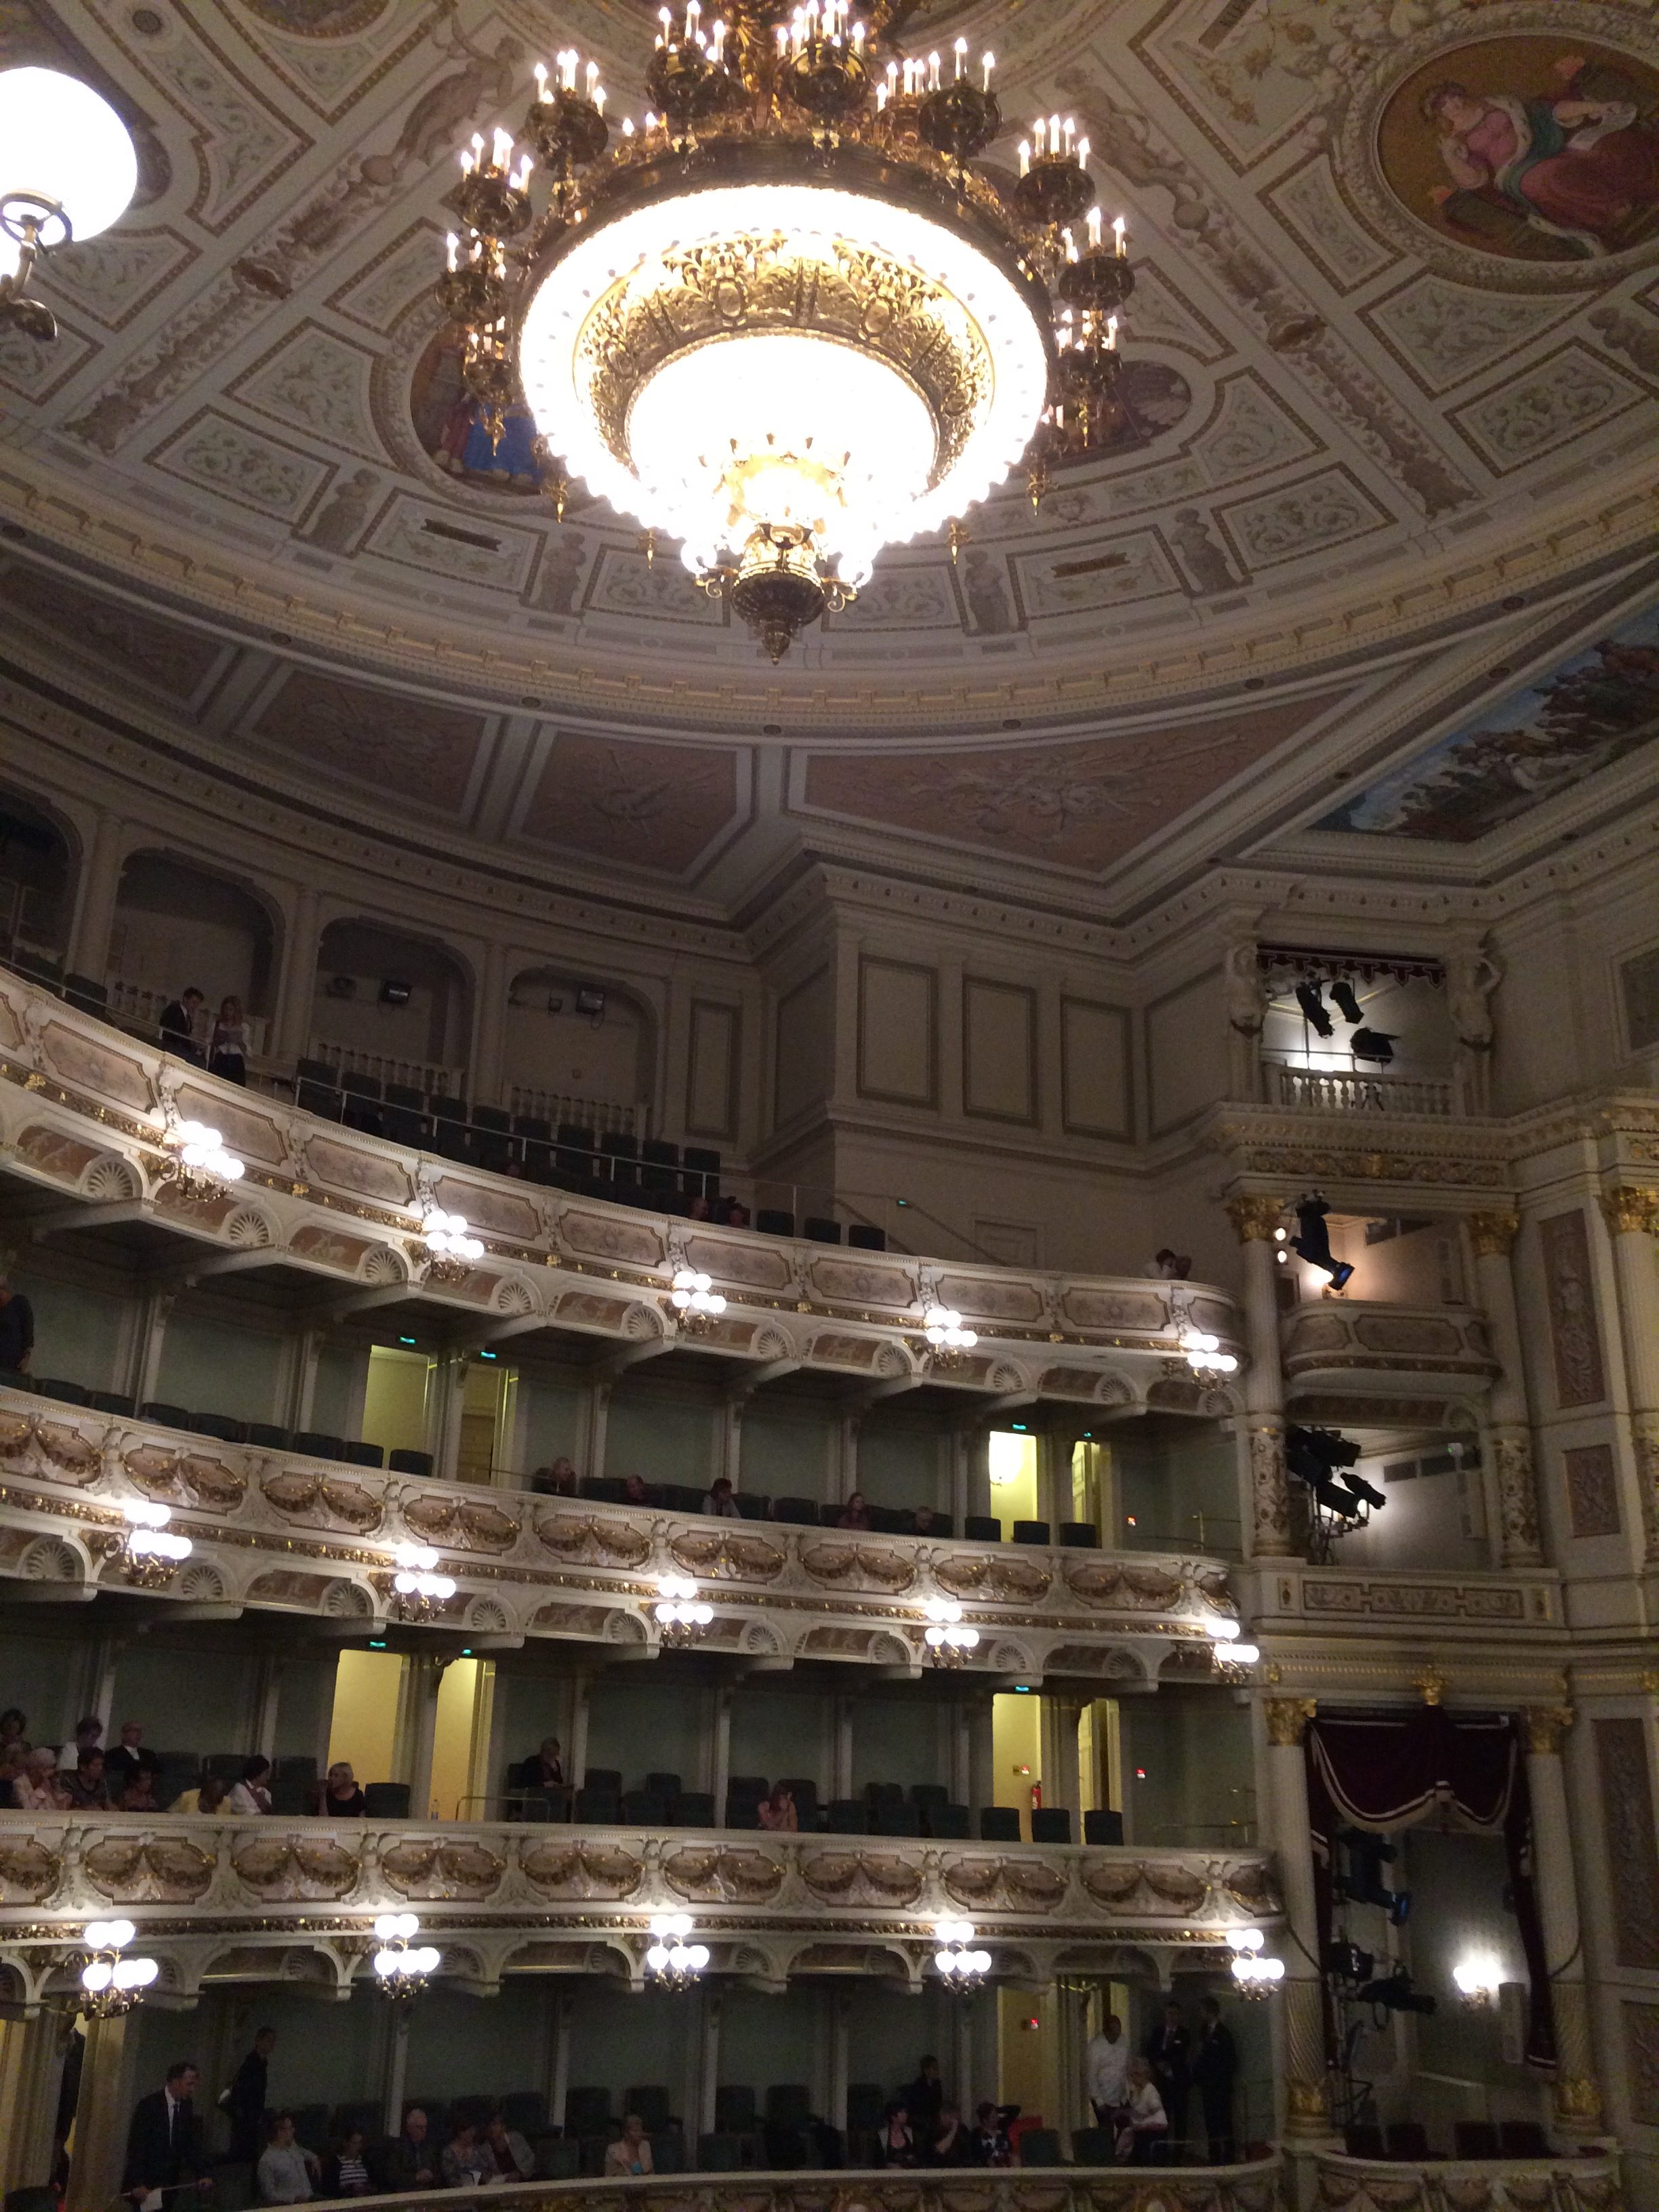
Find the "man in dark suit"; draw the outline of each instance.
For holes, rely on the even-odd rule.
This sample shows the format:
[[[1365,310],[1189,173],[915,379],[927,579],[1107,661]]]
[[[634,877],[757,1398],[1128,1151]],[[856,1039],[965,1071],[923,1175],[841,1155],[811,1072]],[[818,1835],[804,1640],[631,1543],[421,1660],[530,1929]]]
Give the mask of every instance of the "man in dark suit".
[[[1168,2119],[1168,2141],[1172,2147],[1181,2144],[1184,2136],[1190,2077],[1191,2034],[1185,2026],[1178,2003],[1166,2003],[1162,2021],[1148,2037],[1143,2050]]]
[[[193,2183],[204,2191],[208,2186],[208,2163],[201,2122],[195,2111],[192,2097],[199,2079],[198,2069],[190,2061],[175,2061],[167,2070],[163,2087],[142,2098],[135,2107],[130,2126],[123,2191],[140,2203],[154,2191]]]
[[[220,2101],[230,2119],[232,2158],[256,2163],[264,2141],[264,2126],[269,2096],[269,2063],[276,2040],[275,2029],[264,2026],[256,2032],[252,2045]]]
[[[1203,1999],[1200,2027],[1191,2060],[1190,2076],[1201,2098],[1206,2132],[1209,2163],[1216,2166],[1234,2163],[1237,2155],[1233,2124],[1234,2088],[1237,2069],[1237,2047],[1231,2031],[1221,2020],[1219,2005],[1213,1997]]]
[[[198,987],[188,987],[179,998],[164,1005],[158,1020],[161,1050],[199,1066],[204,1064],[203,1051],[195,1038],[194,1027],[196,1015],[204,1002],[204,994]]]

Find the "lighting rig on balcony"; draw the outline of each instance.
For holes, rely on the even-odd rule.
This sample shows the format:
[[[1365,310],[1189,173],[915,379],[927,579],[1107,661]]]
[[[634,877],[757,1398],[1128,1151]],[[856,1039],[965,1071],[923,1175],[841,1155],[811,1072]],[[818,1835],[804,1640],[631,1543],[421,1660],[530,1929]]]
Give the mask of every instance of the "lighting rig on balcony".
[[[77,2008],[92,2020],[118,2018],[134,2008],[159,1976],[158,1962],[146,1956],[125,1956],[137,1933],[131,1921],[119,1918],[88,1923],[83,1936],[86,1955],[79,1977],[81,1996]]]
[[[57,338],[57,321],[48,307],[28,295],[29,281],[45,255],[106,230],[125,211],[136,191],[138,162],[131,137],[112,106],[81,81],[41,67],[24,67],[0,73],[0,329],[9,327],[39,343]]]
[[[455,1593],[456,1585],[453,1578],[435,1571],[441,1554],[433,1547],[405,1542],[398,1545],[392,1556],[396,1571],[392,1583],[398,1617],[411,1623],[430,1620]]]
[[[191,1540],[168,1528],[173,1511],[165,1504],[145,1500],[124,1500],[121,1510],[128,1526],[122,1547],[125,1578],[140,1588],[162,1589],[169,1583],[179,1565],[191,1555]]]
[[[923,1634],[931,1662],[937,1667],[953,1668],[962,1667],[981,1640],[977,1629],[961,1626],[963,1607],[954,1600],[935,1596],[928,1599],[924,1607],[929,1625]]]
[[[694,1934],[692,1916],[683,1912],[653,1914],[648,1927],[654,1940],[646,1954],[645,1966],[659,1986],[673,1993],[693,1987],[709,1963],[710,1953],[706,1944],[685,1940]]]
[[[1285,1970],[1283,1960],[1262,1955],[1265,1939],[1260,1929],[1243,1929],[1231,1932],[1228,1940],[1234,1952],[1231,1968],[1236,1994],[1249,2002],[1261,2002],[1271,1996],[1283,1982]]]
[[[658,1578],[659,1600],[652,1610],[664,1645],[683,1648],[701,1639],[714,1620],[713,1607],[697,1599],[697,1584],[690,1577],[668,1572]]]
[[[978,1344],[977,1333],[963,1326],[960,1311],[936,1304],[925,1309],[922,1328],[929,1350],[929,1363],[934,1369],[948,1369],[963,1364],[968,1353]]]
[[[968,1995],[982,1986],[992,1965],[991,1954],[982,1948],[974,1949],[975,1925],[964,1920],[943,1919],[935,1923],[934,1934],[940,1946],[934,1954],[934,1967],[948,1988],[957,1994]]]
[[[684,1267],[674,1273],[670,1299],[680,1333],[686,1334],[702,1334],[711,1330],[727,1308],[725,1296],[714,1291],[712,1279],[708,1273]]]
[[[381,1947],[374,1954],[372,1965],[379,1989],[393,2001],[409,2002],[423,1991],[441,1963],[441,1953],[432,1945],[416,1946],[412,1941],[419,1931],[419,1921],[413,1913],[380,1914],[374,1922],[374,1932]]]
[[[196,1120],[184,1120],[167,1131],[161,1140],[167,1152],[161,1172],[163,1181],[173,1183],[185,1196],[200,1200],[218,1197],[245,1176],[245,1163],[226,1147],[220,1131]]]
[[[434,1206],[428,1208],[422,1219],[421,1241],[415,1248],[415,1256],[424,1262],[428,1278],[440,1282],[465,1281],[473,1263],[483,1255],[483,1243],[469,1233],[466,1218]]]

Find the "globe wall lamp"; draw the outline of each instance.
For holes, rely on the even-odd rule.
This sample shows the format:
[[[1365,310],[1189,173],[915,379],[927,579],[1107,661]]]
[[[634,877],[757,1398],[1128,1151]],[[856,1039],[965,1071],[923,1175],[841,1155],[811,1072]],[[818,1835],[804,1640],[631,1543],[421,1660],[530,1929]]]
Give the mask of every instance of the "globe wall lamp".
[[[975,1930],[971,1922],[945,1919],[936,1922],[934,1932],[941,1948],[934,1954],[934,1966],[945,1984],[957,1994],[969,1994],[982,1986],[992,1965],[991,1954],[981,1948],[972,1948]]]
[[[980,1643],[980,1632],[973,1627],[961,1626],[963,1607],[956,1601],[936,1596],[929,1599],[924,1608],[929,1624],[924,1632],[924,1642],[933,1666],[959,1668]]]
[[[1261,1656],[1259,1646],[1243,1638],[1238,1623],[1227,1615],[1210,1613],[1204,1622],[1205,1633],[1210,1638],[1213,1663],[1224,1680],[1238,1684],[1250,1680],[1250,1671],[1259,1662]]]
[[[712,1278],[707,1273],[683,1267],[672,1278],[671,1302],[679,1329],[685,1334],[704,1334],[711,1329],[727,1307],[726,1297],[713,1290]]]
[[[1231,1968],[1236,1994],[1248,2002],[1261,2002],[1272,1996],[1283,1981],[1285,1971],[1283,1960],[1262,1955],[1265,1939],[1260,1929],[1243,1929],[1230,1933],[1229,1940],[1234,1953]]]
[[[1237,1356],[1219,1351],[1220,1340],[1213,1334],[1189,1327],[1181,1331],[1180,1342],[1188,1368],[1197,1375],[1230,1375],[1237,1371],[1239,1362]]]
[[[713,1607],[697,1598],[697,1584],[690,1577],[671,1573],[658,1577],[659,1600],[652,1609],[664,1645],[684,1647],[699,1640],[713,1622]]]
[[[72,242],[97,235],[118,220],[131,201],[137,182],[137,158],[131,138],[113,108],[88,86],[75,78],[38,66],[0,72],[0,328],[12,326],[40,343],[52,343],[57,337],[57,320],[48,307],[28,295],[27,287],[42,258]]]
[[[124,1500],[121,1510],[128,1526],[122,1547],[126,1579],[139,1587],[155,1589],[164,1588],[180,1563],[191,1556],[193,1547],[191,1539],[169,1529],[172,1510],[166,1504],[143,1500]]]
[[[967,1354],[978,1344],[977,1332],[963,1327],[960,1311],[935,1304],[924,1310],[923,1332],[929,1348],[930,1364],[936,1369],[948,1369],[963,1364]]]
[[[416,1916],[406,1913],[380,1915],[374,1923],[374,1932],[381,1947],[373,1954],[372,1967],[380,1990],[393,2001],[408,2002],[422,1992],[442,1961],[440,1951],[431,1945],[416,1946],[412,1941],[420,1929]]]
[[[82,1996],[78,2008],[92,2020],[121,2017],[137,2005],[159,1974],[158,1962],[146,1956],[124,1956],[137,1932],[131,1921],[119,1918],[88,1923],[83,1937],[87,1955],[79,1977]]]
[[[435,1548],[404,1541],[395,1547],[392,1589],[401,1618],[417,1622],[428,1619],[455,1594],[456,1585],[452,1577],[435,1571],[440,1556]]]
[[[469,1274],[472,1263],[483,1255],[483,1243],[470,1234],[466,1218],[434,1206],[428,1209],[422,1218],[421,1243],[416,1249],[416,1256],[425,1262],[428,1277],[441,1282],[463,1281]]]
[[[219,1130],[194,1119],[179,1121],[163,1139],[168,1154],[162,1170],[163,1180],[174,1183],[183,1194],[198,1200],[219,1196],[229,1186],[241,1180],[246,1171],[243,1161],[227,1148]]]
[[[646,1953],[645,1966],[659,1986],[673,1993],[693,1987],[709,1963],[710,1953],[706,1944],[686,1941],[695,1931],[690,1915],[681,1912],[653,1915],[648,1925],[654,1941]]]
[[[1458,1960],[1453,1969],[1453,1978],[1463,2009],[1471,2012],[1486,2011],[1497,2003],[1502,1978],[1497,1960],[1488,1953],[1473,1953]]]

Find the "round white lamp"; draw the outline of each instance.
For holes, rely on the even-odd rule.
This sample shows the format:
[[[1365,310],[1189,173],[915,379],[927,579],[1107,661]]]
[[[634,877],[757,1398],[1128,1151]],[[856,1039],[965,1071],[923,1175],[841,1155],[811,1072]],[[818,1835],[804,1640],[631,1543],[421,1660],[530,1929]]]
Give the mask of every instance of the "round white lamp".
[[[137,184],[137,157],[130,135],[111,104],[82,82],[54,70],[27,65],[0,73],[0,323],[11,320],[38,338],[55,337],[56,324],[48,309],[26,296],[26,286],[38,257],[64,244],[96,236],[114,223],[130,204]]]

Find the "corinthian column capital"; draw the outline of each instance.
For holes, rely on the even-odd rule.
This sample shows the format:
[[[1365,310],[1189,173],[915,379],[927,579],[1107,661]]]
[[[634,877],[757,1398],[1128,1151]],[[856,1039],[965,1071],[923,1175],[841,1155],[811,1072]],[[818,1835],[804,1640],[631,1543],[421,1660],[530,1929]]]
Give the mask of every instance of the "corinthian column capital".
[[[1559,1757],[1565,1732],[1573,1725],[1576,1716],[1573,1707],[1565,1704],[1546,1706],[1529,1706],[1524,1709],[1523,1718],[1527,1752],[1532,1755]]]
[[[1316,1715],[1317,1699],[1275,1698],[1266,1700],[1264,1706],[1269,1744],[1275,1747],[1296,1747],[1303,1742],[1308,1722]]]
[[[1510,1250],[1520,1225],[1518,1215],[1513,1212],[1474,1213],[1468,1218],[1468,1227],[1475,1254],[1478,1257],[1506,1256]]]
[[[1285,1203],[1276,1197],[1247,1194],[1226,1200],[1226,1210],[1241,1243],[1273,1242],[1275,1231],[1284,1220]]]
[[[1603,1189],[1599,1195],[1599,1203],[1610,1236],[1659,1231],[1659,1190],[1638,1185],[1620,1184]]]

